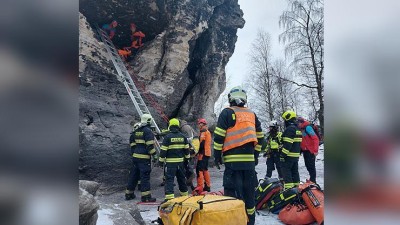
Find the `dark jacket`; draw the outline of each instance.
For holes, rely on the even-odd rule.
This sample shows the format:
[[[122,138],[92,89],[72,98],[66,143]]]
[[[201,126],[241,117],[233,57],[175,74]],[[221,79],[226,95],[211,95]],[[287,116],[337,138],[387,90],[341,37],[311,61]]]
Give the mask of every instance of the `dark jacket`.
[[[300,155],[300,146],[302,139],[302,133],[299,129],[297,125],[294,121],[287,121],[285,122],[286,128],[282,135],[282,144],[283,144],[281,152],[281,158],[288,158],[286,157],[294,158],[298,158]]]
[[[183,164],[184,160],[190,158],[189,149],[189,144],[187,138],[179,131],[179,127],[175,126],[171,126],[170,129],[170,133],[169,133],[165,136],[162,144],[161,149],[159,160],[161,162],[165,162],[169,166],[175,166]]]
[[[141,127],[131,133],[130,140],[131,152],[134,159],[134,160],[139,161],[149,161],[152,155],[156,153],[156,151],[154,147],[154,135],[149,125],[148,125]]]

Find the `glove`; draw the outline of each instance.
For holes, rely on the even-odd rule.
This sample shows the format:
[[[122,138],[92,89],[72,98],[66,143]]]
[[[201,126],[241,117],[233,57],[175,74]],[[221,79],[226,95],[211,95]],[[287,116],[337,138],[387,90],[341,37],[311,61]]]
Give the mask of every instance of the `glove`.
[[[257,167],[258,163],[258,157],[255,157],[255,164]]]
[[[152,161],[153,163],[157,163],[158,159],[158,156],[154,154],[153,156],[152,154]]]
[[[160,167],[164,167],[164,162],[158,161],[159,168]]]
[[[219,167],[219,165],[220,165],[224,164],[222,163],[222,159],[220,155],[218,156],[220,157],[216,156],[214,161],[216,166]]]

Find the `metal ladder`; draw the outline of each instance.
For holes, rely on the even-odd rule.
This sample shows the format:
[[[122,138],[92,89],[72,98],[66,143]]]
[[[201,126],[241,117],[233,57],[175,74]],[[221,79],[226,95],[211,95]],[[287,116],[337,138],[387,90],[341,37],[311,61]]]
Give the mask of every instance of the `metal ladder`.
[[[101,39],[104,44],[108,54],[117,72],[117,79],[123,83],[140,117],[144,114],[151,114],[141,95],[133,81],[130,74],[127,69],[123,61],[119,55],[118,52],[106,32],[98,27],[97,28],[98,33]],[[161,133],[161,132],[153,117],[151,124],[152,127],[154,127],[157,133]],[[155,146],[158,156],[160,152],[160,143],[155,139]],[[161,139],[162,142],[162,136]]]

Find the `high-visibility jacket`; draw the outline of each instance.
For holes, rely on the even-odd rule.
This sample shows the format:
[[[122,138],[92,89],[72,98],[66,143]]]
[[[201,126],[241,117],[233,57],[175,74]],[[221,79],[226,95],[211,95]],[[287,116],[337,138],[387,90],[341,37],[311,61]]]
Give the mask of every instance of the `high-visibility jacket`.
[[[171,126],[170,129],[170,133],[167,134],[164,138],[162,145],[160,149],[161,149],[159,160],[161,162],[165,162],[169,166],[176,166],[184,162],[185,159],[190,159],[189,144],[187,138],[180,132],[179,131],[179,127],[175,126]]]
[[[154,147],[154,135],[149,126],[150,125],[147,125],[139,128],[132,132],[130,138],[130,142],[131,150],[133,158],[137,161],[144,160],[150,160],[151,156],[152,155],[156,153],[156,151]]]
[[[278,132],[276,136],[273,137],[272,135],[269,136],[267,145],[267,149],[276,150],[280,149],[279,148],[279,144],[280,146],[282,142],[281,138],[282,140],[282,132]]]
[[[224,152],[251,142],[256,146],[257,142],[257,138],[255,126],[255,114],[250,109],[242,107],[230,107],[234,112],[236,122],[234,126],[226,130],[225,140],[224,141],[222,151]]]
[[[282,139],[283,145],[282,150],[281,152],[282,156],[286,157],[298,158],[300,155],[300,145],[302,141],[302,133],[294,122],[287,122],[286,128],[282,135]]]
[[[203,158],[203,156],[210,157],[211,155],[211,133],[207,130],[209,129],[205,129],[200,131],[200,141],[199,139],[200,145],[198,157],[198,160],[202,160]]]
[[[261,145],[264,141],[264,135],[262,131],[261,124],[256,115],[249,108],[233,106],[223,110],[219,116],[216,128],[214,132],[214,158],[217,160],[221,159],[222,154],[225,166],[229,167],[235,170],[241,170],[254,169],[255,163],[255,158],[257,158],[261,150]]]
[[[142,46],[143,46],[142,41],[142,40],[145,36],[146,35],[142,32],[140,31],[136,31],[138,32],[133,33],[131,38],[132,40],[131,48],[132,47],[136,49]]]

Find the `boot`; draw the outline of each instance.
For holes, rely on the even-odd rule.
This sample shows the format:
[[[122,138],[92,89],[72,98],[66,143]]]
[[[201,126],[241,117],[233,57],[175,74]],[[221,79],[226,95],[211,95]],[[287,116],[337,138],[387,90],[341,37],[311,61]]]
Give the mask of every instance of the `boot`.
[[[142,203],[143,202],[156,202],[156,198],[152,198],[151,195],[151,194],[143,196],[141,198]]]
[[[125,198],[128,202],[128,200],[136,199],[134,198],[136,197],[134,193],[127,193],[125,194]]]
[[[211,192],[210,191],[210,187],[205,184],[203,191]]]

